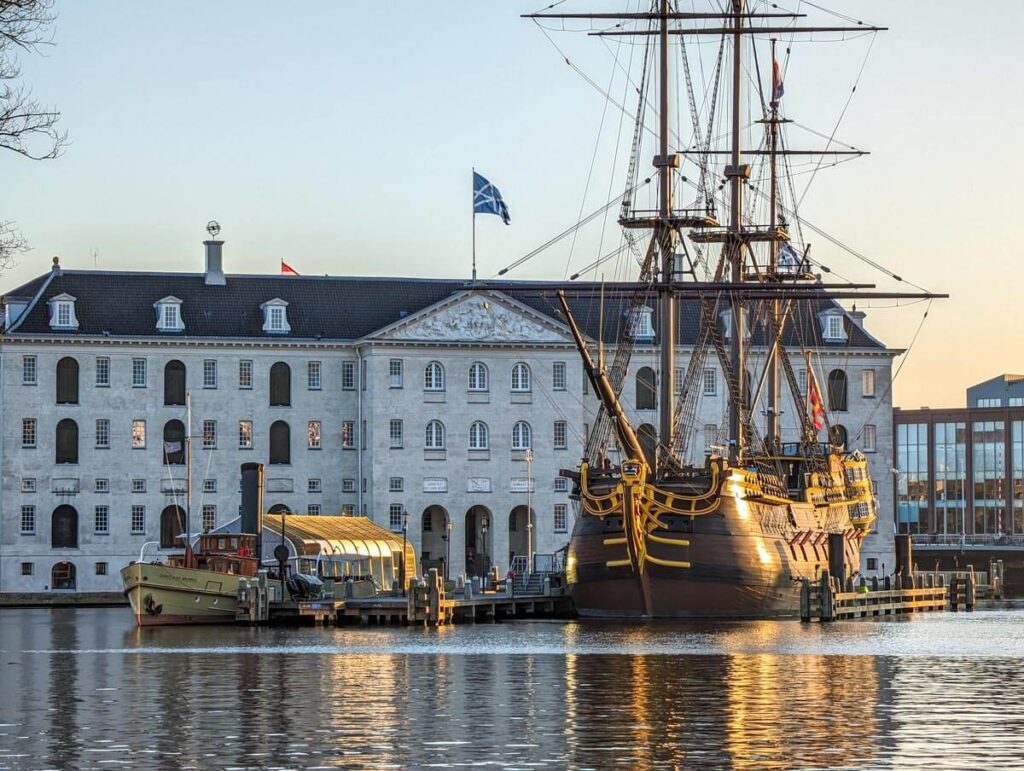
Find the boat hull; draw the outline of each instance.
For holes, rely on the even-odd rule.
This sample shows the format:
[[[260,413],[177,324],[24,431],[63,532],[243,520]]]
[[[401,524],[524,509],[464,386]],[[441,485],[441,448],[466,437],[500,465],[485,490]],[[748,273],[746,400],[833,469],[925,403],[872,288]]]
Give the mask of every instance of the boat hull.
[[[120,570],[125,592],[138,626],[234,623],[240,576],[205,570],[148,563],[133,563]]]
[[[829,565],[828,536],[841,534],[846,566],[859,567],[859,541],[852,528],[828,529],[817,522],[813,510],[793,513],[792,506],[750,503],[724,494],[714,512],[700,517],[663,517],[669,527],[658,534],[686,545],[655,543],[648,545],[650,555],[663,561],[688,564],[685,568],[646,562],[643,580],[631,565],[621,565],[625,552],[621,518],[585,515],[578,518],[570,542],[567,564],[568,583],[578,615],[585,617],[614,618],[700,618],[741,619],[797,616],[800,611],[800,590],[802,579],[816,580]]]

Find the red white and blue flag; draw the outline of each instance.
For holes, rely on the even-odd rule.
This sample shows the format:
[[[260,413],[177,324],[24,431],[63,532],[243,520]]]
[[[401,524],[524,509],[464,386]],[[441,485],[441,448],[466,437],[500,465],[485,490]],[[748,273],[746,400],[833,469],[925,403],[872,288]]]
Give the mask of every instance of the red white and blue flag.
[[[773,58],[772,91],[772,101],[778,102],[785,93],[784,89],[783,74],[779,62]]]

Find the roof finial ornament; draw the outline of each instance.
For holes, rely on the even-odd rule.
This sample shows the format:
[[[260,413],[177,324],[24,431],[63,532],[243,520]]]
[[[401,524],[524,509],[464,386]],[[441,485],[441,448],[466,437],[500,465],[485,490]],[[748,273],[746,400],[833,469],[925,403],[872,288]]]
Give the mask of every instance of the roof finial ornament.
[[[52,266],[51,270],[57,272],[55,271],[60,271],[61,267],[60,266],[60,260],[59,256],[54,256],[52,259]]]
[[[221,226],[219,224],[216,220],[210,220],[206,226],[206,230],[211,238],[215,239],[221,230]]]

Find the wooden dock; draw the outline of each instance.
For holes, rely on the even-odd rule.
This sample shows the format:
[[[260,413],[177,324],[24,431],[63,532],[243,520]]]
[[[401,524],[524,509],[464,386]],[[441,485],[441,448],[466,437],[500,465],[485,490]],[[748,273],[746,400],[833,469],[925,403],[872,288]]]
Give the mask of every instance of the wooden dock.
[[[254,581],[240,590],[235,621],[252,625],[274,623],[354,624],[443,626],[448,624],[530,617],[568,617],[574,613],[571,599],[564,590],[564,583],[558,580],[542,582],[539,594],[535,589],[528,593],[504,582],[498,589],[474,592],[472,583],[456,586],[454,582],[444,580],[434,570],[421,581],[411,584],[404,596],[399,592],[378,593],[370,596],[303,600],[280,600],[272,590],[274,582]]]
[[[881,582],[876,578],[869,584],[863,578],[856,588],[849,578],[844,587],[823,570],[820,580],[814,583],[804,578],[801,589],[801,621],[817,619],[823,622],[932,611],[955,610],[957,601],[968,610],[975,610],[974,588],[970,578],[955,578],[948,587],[941,576],[933,580],[929,574],[919,587],[913,579],[900,576],[887,577]]]

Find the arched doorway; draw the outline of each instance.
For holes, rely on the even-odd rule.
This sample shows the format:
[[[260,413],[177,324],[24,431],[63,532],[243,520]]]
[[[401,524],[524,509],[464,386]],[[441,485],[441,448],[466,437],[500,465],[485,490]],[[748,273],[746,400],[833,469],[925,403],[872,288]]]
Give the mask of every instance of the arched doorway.
[[[68,417],[58,422],[56,427],[55,464],[78,464],[79,456],[79,433],[77,423]]]
[[[465,555],[466,575],[484,577],[489,571],[495,557],[493,547],[493,518],[489,509],[480,505],[475,505],[468,510],[465,520]]]
[[[164,374],[164,406],[184,406],[186,402],[186,366],[179,360],[171,360],[165,365]]]
[[[55,563],[51,571],[51,590],[76,590],[76,568],[72,562],[61,562]]]
[[[66,504],[55,507],[51,517],[51,548],[78,548],[78,515],[75,508]]]
[[[528,508],[524,505],[520,505],[511,510],[508,521],[509,539],[509,560],[511,568],[516,557],[526,558],[532,542],[532,550],[536,552],[536,542],[535,533],[531,535],[529,525],[531,521],[535,521],[535,515],[527,517]]]
[[[160,519],[160,548],[169,549],[181,546],[179,535],[185,532],[185,511],[178,505],[169,505],[162,511]]]
[[[430,569],[436,568],[444,574],[448,553],[448,539],[450,534],[448,513],[444,507],[437,505],[432,505],[423,510],[421,521],[421,544],[420,548],[422,573],[426,574]]]
[[[56,371],[56,404],[79,404],[79,365],[73,357],[63,357],[58,361]]]
[[[185,428],[182,421],[175,419],[165,422],[163,430],[163,449],[164,465],[183,465],[185,461]]]

